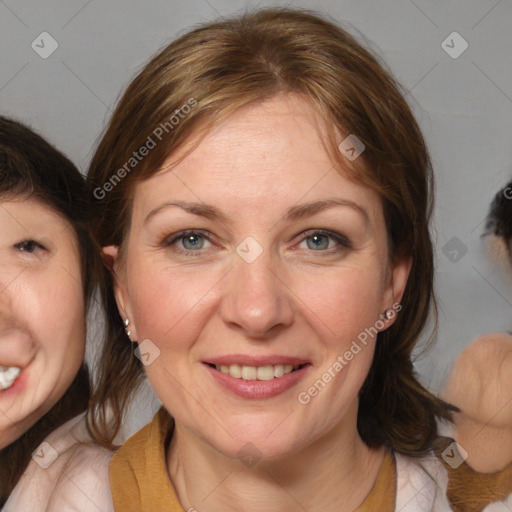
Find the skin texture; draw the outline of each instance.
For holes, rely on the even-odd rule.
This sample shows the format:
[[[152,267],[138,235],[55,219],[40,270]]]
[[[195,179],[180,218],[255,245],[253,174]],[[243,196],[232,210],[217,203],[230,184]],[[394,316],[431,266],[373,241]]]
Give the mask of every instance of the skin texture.
[[[500,470],[512,461],[512,335],[505,333],[491,333],[482,336],[473,341],[458,357],[444,391],[444,398],[462,409],[455,417],[455,439],[468,453],[467,463],[479,472],[490,473]]]
[[[83,360],[85,343],[85,327],[84,306],[79,254],[74,231],[64,218],[36,199],[0,201],[0,365],[21,367],[23,371],[17,383],[7,391],[0,391],[0,448],[7,446],[31,427],[60,399],[72,382]]]
[[[454,418],[454,432],[453,436],[468,454],[467,463],[476,470],[483,473],[492,473],[500,470],[512,462],[512,336],[504,331],[482,335],[471,342],[458,357],[443,390],[443,398],[462,410]],[[490,234],[484,240],[484,248],[507,284],[512,285],[512,267],[510,257],[510,250],[503,238]]]
[[[121,259],[117,247],[105,247],[106,259],[110,260],[117,275],[116,294],[121,316],[129,319],[132,340],[150,339],[161,353],[145,370],[153,388],[176,422],[176,430],[167,454],[168,470],[183,506],[207,510],[267,510],[270,503],[273,510],[354,510],[369,492],[382,462],[383,450],[369,450],[359,438],[356,427],[358,393],[371,365],[375,340],[370,338],[368,344],[305,406],[296,397],[318,380],[366,327],[374,326],[381,313],[401,299],[411,264],[404,260],[391,269],[387,257],[387,239],[381,201],[374,191],[351,182],[335,171],[322,143],[321,123],[312,107],[295,96],[279,96],[264,103],[241,110],[208,134],[194,151],[174,165],[186,147],[174,154],[156,175],[136,186],[130,230]],[[307,360],[311,365],[294,387],[272,398],[259,399],[238,397],[220,387],[204,363],[210,358],[229,354],[294,356]],[[363,207],[366,216],[350,206],[338,206],[291,221],[283,218],[290,207],[328,198],[341,198]],[[210,203],[226,214],[225,222],[200,217],[171,205],[147,217],[164,203],[177,200]],[[249,264],[235,250],[248,235],[256,239],[263,252]],[[202,229],[210,239],[198,238],[195,249],[182,238],[172,242],[175,234],[186,229]],[[313,229],[327,229],[350,239],[350,249],[330,237],[314,238]],[[237,453],[244,447],[262,459],[252,469],[243,465]],[[394,319],[385,322],[385,330]]]

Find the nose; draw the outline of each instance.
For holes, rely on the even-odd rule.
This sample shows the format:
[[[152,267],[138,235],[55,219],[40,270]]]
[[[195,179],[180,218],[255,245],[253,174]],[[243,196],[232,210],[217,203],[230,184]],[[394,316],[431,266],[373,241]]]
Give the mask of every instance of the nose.
[[[256,260],[249,263],[237,255],[234,256],[234,263],[233,267],[226,277],[221,306],[221,314],[223,321],[233,329],[240,330],[246,337],[265,340],[292,324],[294,316],[293,293],[286,285],[282,269],[279,264],[273,263],[268,251],[264,251]]]

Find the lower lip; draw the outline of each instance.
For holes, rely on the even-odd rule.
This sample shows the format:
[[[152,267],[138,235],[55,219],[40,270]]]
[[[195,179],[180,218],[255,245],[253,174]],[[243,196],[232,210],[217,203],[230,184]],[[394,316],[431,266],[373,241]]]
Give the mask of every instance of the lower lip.
[[[4,390],[0,390],[0,399],[9,397],[18,394],[26,388],[27,384],[28,376],[27,370],[25,367],[22,371],[12,386]]]
[[[259,399],[275,397],[295,386],[308,372],[311,365],[309,364],[295,371],[278,378],[266,381],[252,380],[245,380],[241,378],[236,378],[221,372],[205,363],[206,368],[217,382],[223,387],[238,396],[245,398]]]

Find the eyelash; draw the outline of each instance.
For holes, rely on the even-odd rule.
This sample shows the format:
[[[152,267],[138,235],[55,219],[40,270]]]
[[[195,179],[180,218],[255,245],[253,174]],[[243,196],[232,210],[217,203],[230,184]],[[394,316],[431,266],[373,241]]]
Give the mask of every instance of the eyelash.
[[[35,249],[40,249],[46,251],[47,249],[42,245],[36,241],[31,239],[27,240],[24,240],[18,243],[14,244],[14,247],[20,251],[21,252],[25,252],[29,254],[33,254],[35,252],[34,250],[30,251],[26,250],[27,245],[33,244],[33,245]]]
[[[307,239],[317,235],[321,235],[326,236],[336,241],[340,245],[337,247],[318,251],[310,250],[313,252],[323,253],[322,256],[332,255],[343,250],[352,249],[352,245],[349,239],[342,235],[328,230],[320,229],[311,229],[304,232],[298,243],[300,243]],[[159,245],[165,248],[171,247],[177,242],[188,236],[194,235],[198,235],[203,237],[211,243],[213,241],[201,230],[190,229],[179,232],[175,235],[170,235],[173,238],[165,237]],[[190,251],[184,249],[178,251],[187,256],[199,256],[202,250]]]

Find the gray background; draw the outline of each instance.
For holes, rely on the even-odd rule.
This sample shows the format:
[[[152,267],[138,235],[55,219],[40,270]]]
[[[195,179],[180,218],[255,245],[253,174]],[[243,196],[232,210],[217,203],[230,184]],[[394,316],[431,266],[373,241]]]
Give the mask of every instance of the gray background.
[[[121,92],[147,59],[163,45],[195,24],[256,7],[284,5],[307,7],[328,15],[359,36],[381,56],[398,79],[409,91],[408,98],[420,123],[430,148],[437,178],[436,209],[433,230],[437,254],[436,286],[440,310],[438,340],[434,348],[415,364],[423,380],[435,390],[439,389],[454,358],[475,337],[487,332],[511,329],[512,281],[503,267],[490,257],[481,236],[488,207],[494,195],[512,176],[512,0],[431,0],[355,1],[315,0],[290,2],[209,0],[165,1],[78,0],[56,1],[0,0],[0,111],[30,124],[62,150],[85,172],[93,149]],[[41,45],[39,35],[46,30],[58,43],[57,51],[44,60],[31,46],[33,40]],[[455,31],[470,45],[458,58],[452,58],[442,47],[443,41]],[[445,42],[457,53],[462,47],[462,41],[452,37]],[[51,48],[47,38],[44,52]]]

